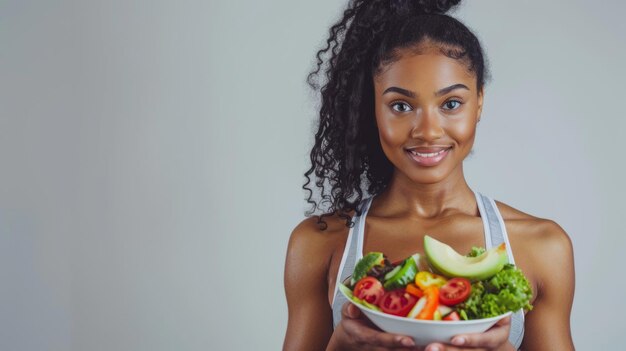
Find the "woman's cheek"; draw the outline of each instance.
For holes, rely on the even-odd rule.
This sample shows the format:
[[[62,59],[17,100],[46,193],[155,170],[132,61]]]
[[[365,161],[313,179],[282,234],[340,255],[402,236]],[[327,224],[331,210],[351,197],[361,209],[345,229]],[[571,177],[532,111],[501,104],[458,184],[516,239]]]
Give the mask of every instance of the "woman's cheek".
[[[466,118],[449,123],[445,128],[450,138],[454,140],[462,149],[471,149],[473,145],[476,129],[476,123],[469,118],[465,119]]]
[[[378,127],[381,138],[384,143],[393,146],[400,146],[405,144],[407,139],[410,134],[411,126],[408,119],[402,119],[394,118],[394,116],[384,116],[377,119]]]

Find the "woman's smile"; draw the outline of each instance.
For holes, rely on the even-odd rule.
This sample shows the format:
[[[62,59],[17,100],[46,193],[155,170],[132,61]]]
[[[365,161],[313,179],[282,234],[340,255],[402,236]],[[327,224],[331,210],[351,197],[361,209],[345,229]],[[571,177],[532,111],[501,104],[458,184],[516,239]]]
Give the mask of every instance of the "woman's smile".
[[[429,147],[427,148],[416,148],[406,149],[407,154],[418,166],[429,167],[435,166],[439,164],[443,161],[453,147]]]

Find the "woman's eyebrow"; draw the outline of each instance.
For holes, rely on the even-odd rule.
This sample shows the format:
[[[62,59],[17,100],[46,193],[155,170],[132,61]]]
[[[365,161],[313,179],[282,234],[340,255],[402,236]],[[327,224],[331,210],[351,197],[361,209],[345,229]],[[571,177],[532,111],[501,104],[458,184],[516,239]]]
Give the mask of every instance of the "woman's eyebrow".
[[[445,88],[441,89],[435,93],[435,96],[441,96],[446,94],[453,90],[461,88],[469,91],[470,90],[466,85],[459,83],[458,83]]]
[[[383,95],[390,92],[395,92],[406,96],[414,99],[417,95],[415,92],[405,89],[398,87],[393,86],[386,89],[383,93]],[[435,93],[435,96],[439,96],[444,95],[448,93],[453,90],[461,88],[463,89],[470,90],[466,85],[459,83],[441,89]]]
[[[382,95],[384,95],[391,92],[395,92],[406,96],[411,98],[415,98],[416,94],[413,92],[412,91],[397,87],[393,86],[394,87],[390,87],[385,90]]]

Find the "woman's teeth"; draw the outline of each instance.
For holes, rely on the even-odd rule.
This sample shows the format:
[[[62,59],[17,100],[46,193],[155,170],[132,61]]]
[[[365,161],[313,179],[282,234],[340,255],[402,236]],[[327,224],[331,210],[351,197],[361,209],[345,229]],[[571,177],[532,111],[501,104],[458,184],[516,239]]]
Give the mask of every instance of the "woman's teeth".
[[[409,150],[411,153],[417,156],[427,158],[431,158],[439,155],[444,152],[448,150],[449,149],[443,149],[439,151],[434,153],[421,153],[413,150]]]

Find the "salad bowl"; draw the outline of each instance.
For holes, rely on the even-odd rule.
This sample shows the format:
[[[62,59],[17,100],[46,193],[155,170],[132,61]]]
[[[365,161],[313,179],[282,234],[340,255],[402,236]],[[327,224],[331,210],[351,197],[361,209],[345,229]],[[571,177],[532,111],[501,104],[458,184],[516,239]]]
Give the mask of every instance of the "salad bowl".
[[[434,342],[449,343],[452,337],[459,334],[480,333],[489,329],[500,320],[512,314],[510,311],[495,317],[480,319],[454,321],[432,320],[421,320],[404,317],[400,317],[385,313],[373,310],[355,302],[344,291],[340,289],[342,294],[353,304],[361,310],[365,315],[370,320],[383,331],[412,337],[416,344],[422,346]]]
[[[412,337],[417,345],[424,345],[434,342],[449,343],[454,335],[482,333],[504,318],[519,310],[531,310],[532,291],[528,280],[518,268],[509,263],[505,242],[488,250],[474,246],[470,253],[464,256],[455,251],[452,247],[425,234],[424,245],[427,264],[423,266],[422,257],[418,252],[396,263],[391,263],[382,252],[369,252],[357,261],[352,274],[339,284],[339,289],[346,299],[356,306],[377,326],[384,331]]]

